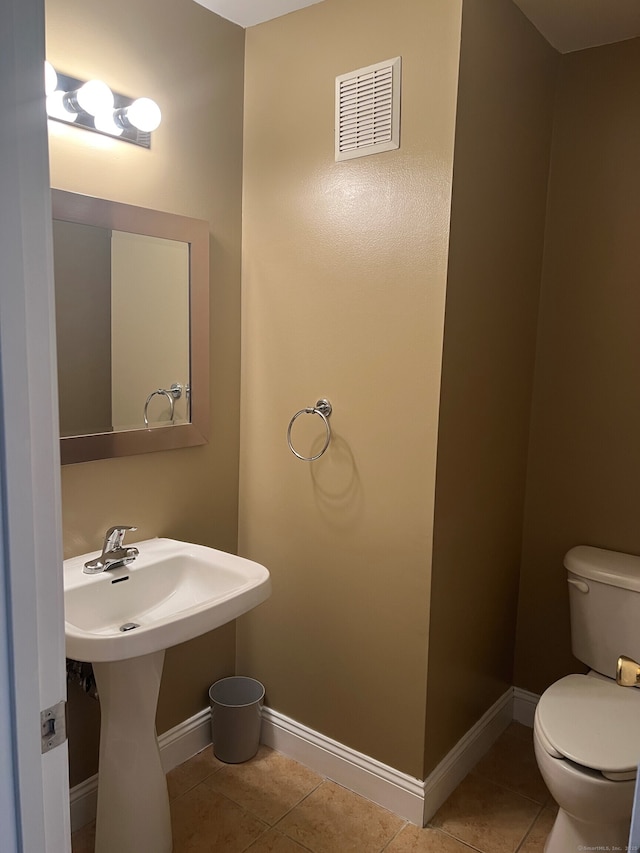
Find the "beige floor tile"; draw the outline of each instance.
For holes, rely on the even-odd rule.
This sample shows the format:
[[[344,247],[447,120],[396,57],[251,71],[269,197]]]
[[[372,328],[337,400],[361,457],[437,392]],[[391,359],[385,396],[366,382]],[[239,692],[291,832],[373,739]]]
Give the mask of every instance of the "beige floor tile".
[[[93,822],[83,827],[72,834],[72,853],[93,853],[95,844],[95,820]]]
[[[540,809],[539,805],[530,800],[478,776],[470,775],[457,788],[432,819],[429,825],[443,830],[454,837],[487,853],[513,853],[531,826]]]
[[[223,794],[269,824],[273,825],[322,782],[323,778],[291,759],[262,745],[255,758],[247,762],[234,765],[224,765],[222,769],[206,780],[206,785]]]
[[[281,834],[272,828],[262,836],[248,848],[247,853],[308,853],[307,849],[302,847],[291,839]]]
[[[541,813],[536,820],[528,834],[522,847],[520,848],[519,853],[543,853],[546,840],[554,823],[557,813],[557,809],[546,807]]]
[[[173,853],[241,853],[267,829],[267,825],[248,813],[235,803],[201,783],[173,801],[171,805],[173,836],[174,842]]]
[[[331,782],[324,782],[279,822],[277,829],[315,853],[379,853],[405,823],[402,819],[365,799]]]
[[[170,794],[175,853],[371,853],[469,853],[473,850],[496,853],[517,853],[541,853],[557,812],[537,769],[530,730],[514,722],[435,815],[430,826],[424,829],[405,824],[403,820],[361,797],[321,777],[296,762],[262,745],[255,759],[238,765],[228,765],[217,760],[211,746],[167,774]],[[94,853],[95,825],[91,824],[72,834],[72,853]],[[540,812],[540,803],[548,805]]]
[[[472,848],[440,831],[429,827],[421,828],[411,825],[406,825],[384,850],[384,853],[472,853]]]
[[[548,802],[550,795],[539,772],[534,752],[532,729],[518,723],[512,723],[474,769],[474,773],[508,788],[541,804]]]
[[[167,782],[170,799],[174,799],[199,783],[225,765],[214,756],[212,747],[209,746],[188,760],[172,770],[167,775]]]

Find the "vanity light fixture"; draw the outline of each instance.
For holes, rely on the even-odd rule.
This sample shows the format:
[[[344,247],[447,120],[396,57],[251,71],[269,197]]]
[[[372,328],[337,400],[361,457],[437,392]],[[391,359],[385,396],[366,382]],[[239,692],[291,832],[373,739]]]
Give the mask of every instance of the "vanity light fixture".
[[[54,68],[50,62],[45,61],[45,92],[47,97],[52,94],[57,87],[57,74]]]
[[[45,62],[45,86],[47,116],[54,120],[74,124],[89,130],[121,139],[150,149],[150,133],[160,125],[161,111],[157,104],[149,98],[133,99],[112,91],[102,80],[83,81],[57,72],[49,62]]]

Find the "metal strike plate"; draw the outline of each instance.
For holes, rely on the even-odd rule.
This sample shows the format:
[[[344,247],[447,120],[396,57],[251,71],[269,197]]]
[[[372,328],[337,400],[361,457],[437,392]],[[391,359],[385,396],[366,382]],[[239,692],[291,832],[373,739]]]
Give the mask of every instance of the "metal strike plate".
[[[66,702],[62,700],[55,705],[41,712],[41,753],[43,754],[53,749],[66,741],[67,737],[66,730]]]

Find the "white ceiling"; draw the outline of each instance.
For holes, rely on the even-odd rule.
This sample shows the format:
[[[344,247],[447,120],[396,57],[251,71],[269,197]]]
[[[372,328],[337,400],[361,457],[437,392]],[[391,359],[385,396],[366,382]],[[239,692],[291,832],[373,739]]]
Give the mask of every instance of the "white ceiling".
[[[195,0],[200,4],[224,18],[245,28],[289,13],[296,10],[321,2],[321,0]]]
[[[640,36],[640,0],[513,0],[553,47],[564,53],[624,40]]]
[[[565,53],[640,36],[640,0],[513,0],[550,43],[560,52]],[[221,16],[245,28],[317,3],[322,0],[195,0],[202,5]]]

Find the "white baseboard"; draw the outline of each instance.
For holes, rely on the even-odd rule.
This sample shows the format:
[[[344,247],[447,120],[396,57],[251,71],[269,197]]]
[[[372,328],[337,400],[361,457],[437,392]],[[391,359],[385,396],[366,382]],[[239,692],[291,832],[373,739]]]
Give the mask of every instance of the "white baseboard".
[[[166,773],[203,749],[211,743],[210,709],[207,707],[192,717],[184,721],[158,737],[163,769]],[[97,808],[98,775],[96,774],[70,790],[71,830],[75,831],[95,819]]]
[[[513,710],[513,691],[511,687],[484,715],[435,769],[424,782],[400,772],[304,726],[271,709],[263,709],[262,741],[320,774],[388,809],[418,826],[424,825],[511,722]]]
[[[97,811],[97,793],[98,775],[96,774],[70,789],[70,815],[71,831],[73,832],[88,824],[95,819]]]
[[[162,765],[165,773],[167,773],[212,743],[211,730],[211,711],[208,707],[159,736],[158,740],[161,754]]]
[[[489,749],[511,722],[513,718],[513,689],[509,688],[464,736],[427,777],[424,784],[424,807],[421,825],[426,825],[437,810]]]
[[[262,739],[264,743],[324,776],[382,806],[417,825],[422,825],[422,814],[424,794],[424,783],[325,736],[269,708],[263,708]]]
[[[518,688],[510,688],[463,737],[424,781],[414,778],[319,733],[270,708],[263,707],[262,742],[324,776],[382,806],[418,826],[423,826],[513,720],[532,726],[538,696]],[[166,773],[211,744],[210,708],[205,709],[158,737],[163,767]],[[94,775],[73,788],[70,794],[72,832],[92,821],[96,815],[98,775]]]
[[[514,697],[513,720],[529,727],[533,727],[536,707],[541,696],[517,687],[514,690]]]

